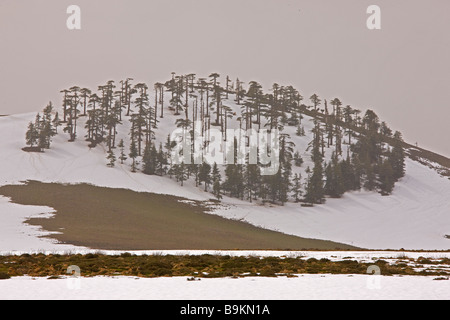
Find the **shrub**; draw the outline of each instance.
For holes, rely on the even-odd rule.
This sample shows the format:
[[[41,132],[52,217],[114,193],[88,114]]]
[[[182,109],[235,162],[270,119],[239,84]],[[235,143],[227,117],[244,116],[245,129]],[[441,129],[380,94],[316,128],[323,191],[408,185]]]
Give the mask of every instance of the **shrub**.
[[[85,255],[85,258],[88,259],[95,259],[99,257],[97,254],[89,253]]]
[[[121,257],[126,258],[133,256],[132,255],[132,254],[128,252],[125,252],[121,254]]]
[[[10,277],[7,273],[1,272],[0,273],[0,280],[3,280],[10,279]]]
[[[418,263],[423,264],[433,264],[433,263],[430,259],[422,257],[419,257],[417,260]]]

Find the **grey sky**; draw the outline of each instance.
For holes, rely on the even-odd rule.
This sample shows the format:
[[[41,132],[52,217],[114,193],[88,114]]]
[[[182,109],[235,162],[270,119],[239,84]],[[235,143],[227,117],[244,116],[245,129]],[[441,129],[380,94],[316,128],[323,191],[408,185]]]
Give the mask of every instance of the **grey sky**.
[[[179,73],[195,73],[203,77],[215,72],[245,81],[258,80],[268,89],[275,81],[281,85],[294,85],[306,99],[315,92],[323,99],[341,98],[342,103],[363,110],[371,108],[394,129],[402,131],[407,141],[450,156],[449,130],[448,121],[450,114],[450,1],[382,0],[311,0],[305,1],[291,0],[72,0],[0,0],[0,114],[40,111],[50,99],[59,107],[61,103],[60,90],[73,85],[95,88],[109,80],[120,80],[128,76],[152,84],[169,78],[172,71]],[[81,7],[82,29],[77,32],[66,29],[66,9],[71,3]],[[366,29],[367,7],[373,4],[381,6],[382,29],[373,31]]]

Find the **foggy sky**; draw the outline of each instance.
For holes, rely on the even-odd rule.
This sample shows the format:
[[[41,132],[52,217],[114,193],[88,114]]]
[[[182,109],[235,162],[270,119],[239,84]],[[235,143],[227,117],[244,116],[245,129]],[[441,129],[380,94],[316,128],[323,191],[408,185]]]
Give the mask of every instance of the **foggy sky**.
[[[276,82],[281,85],[293,85],[306,99],[315,92],[323,99],[330,100],[337,97],[346,105],[363,110],[372,109],[395,130],[400,130],[407,141],[443,154],[450,156],[449,130],[450,102],[450,1],[446,0],[390,0],[320,0],[109,0],[0,0],[0,114],[7,114],[40,111],[50,100],[59,108],[61,101],[60,90],[76,85],[93,89],[109,80],[119,81],[127,76],[146,83],[151,87],[155,82],[168,80],[171,72],[196,74],[205,77],[214,71],[247,82],[254,80],[261,82],[266,91]],[[70,30],[66,28],[67,7],[73,4],[81,7],[81,30]],[[367,30],[367,7],[373,3],[381,7],[381,30]]]

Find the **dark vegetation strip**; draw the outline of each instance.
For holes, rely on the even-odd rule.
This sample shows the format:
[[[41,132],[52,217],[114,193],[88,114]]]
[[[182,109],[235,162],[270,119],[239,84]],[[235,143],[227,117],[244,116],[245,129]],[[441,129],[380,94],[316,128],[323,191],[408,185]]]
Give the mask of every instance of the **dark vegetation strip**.
[[[4,279],[17,276],[48,277],[57,278],[61,276],[68,276],[67,271],[68,267],[75,265],[80,268],[81,276],[87,277],[98,276],[125,276],[148,277],[164,277],[183,276],[201,278],[236,277],[263,276],[263,277],[292,276],[299,274],[367,274],[369,266],[375,265],[379,267],[382,275],[411,275],[446,276],[450,274],[448,269],[429,269],[425,271],[417,271],[407,262],[450,265],[450,259],[446,258],[434,261],[423,258],[402,261],[393,265],[384,260],[379,260],[369,263],[363,263],[353,260],[331,261],[327,259],[318,260],[314,258],[306,260],[299,257],[237,257],[217,255],[186,256],[170,255],[134,255],[125,253],[120,255],[105,255],[99,254],[75,255],[41,254],[14,256],[0,256],[0,277]]]

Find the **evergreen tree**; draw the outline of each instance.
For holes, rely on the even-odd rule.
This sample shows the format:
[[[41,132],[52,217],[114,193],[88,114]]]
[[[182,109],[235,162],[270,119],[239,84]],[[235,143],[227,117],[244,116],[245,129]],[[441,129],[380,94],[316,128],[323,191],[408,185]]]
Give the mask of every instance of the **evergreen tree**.
[[[342,102],[337,98],[333,99],[330,103],[333,107],[333,112],[332,114],[335,119],[339,121],[340,119],[340,107],[342,106]]]
[[[359,185],[355,185],[356,181],[355,172],[355,170],[353,166],[349,157],[348,158],[340,162],[340,167],[342,175],[342,182],[344,190],[345,191],[357,190],[361,187]]]
[[[175,141],[171,141],[170,136],[169,134],[167,137],[166,143],[165,143],[164,147],[166,151],[165,153],[166,161],[169,167],[168,173],[170,178],[172,178],[173,173],[172,162],[172,151],[173,149],[176,145]]]
[[[59,133],[58,132],[58,127],[61,126],[61,120],[60,120],[58,112],[56,112],[54,118],[52,122],[53,124],[55,134]]]
[[[234,159],[233,164],[227,164],[225,171],[225,180],[223,184],[223,189],[229,193],[230,197],[234,197],[242,199],[244,198],[245,188],[243,171],[243,165],[237,164],[237,158],[238,152],[237,147],[238,143],[236,138],[234,138],[234,143],[232,147],[234,148]]]
[[[363,126],[368,132],[373,133],[378,133],[380,126],[379,118],[374,111],[369,109],[370,110],[367,110],[362,120],[362,124]]]
[[[28,126],[28,129],[26,133],[26,144],[33,148],[38,142],[39,136],[39,132],[33,122],[30,122]]]
[[[364,132],[360,134],[358,141],[351,147],[354,153],[358,154],[360,161],[366,166],[374,164],[379,163],[382,153],[380,135],[378,134],[379,122],[378,118],[374,112],[370,110],[368,110],[363,120]]]
[[[157,162],[157,155],[158,157],[157,151],[154,145],[152,144],[147,144],[144,150],[144,154],[142,160],[143,167],[142,168],[142,172],[145,174],[150,175],[154,175],[156,174]]]
[[[88,115],[88,119],[86,120],[85,127],[87,129],[86,140],[90,142],[91,142],[90,147],[94,147],[99,143],[103,141],[103,135],[104,133],[102,129],[103,126],[102,121],[102,112],[101,110],[97,110],[93,109],[95,110],[89,110],[87,111]]]
[[[131,170],[134,174],[137,170],[137,162],[136,160],[138,156],[138,151],[137,149],[135,140],[132,138],[130,147],[130,151],[129,156],[132,160],[132,166]]]
[[[300,202],[301,201],[302,191],[301,179],[301,175],[296,173],[294,176],[294,178],[292,180],[292,186],[291,191],[294,199],[296,203]]]
[[[240,81],[238,77],[236,80],[235,91],[236,98],[235,100],[238,105],[240,105],[242,100],[244,97],[245,91],[242,86],[243,82]]]
[[[113,151],[109,149],[107,158],[109,161],[107,165],[108,167],[113,168],[115,166],[116,158],[116,157]]]
[[[360,190],[362,186],[363,166],[359,159],[358,155],[356,154],[352,154],[351,162],[351,166],[353,170],[353,181],[352,186],[353,184],[353,190]]]
[[[187,168],[184,162],[184,161],[180,164],[175,164],[174,167],[174,174],[178,182],[181,182],[181,186],[183,186],[185,181],[188,179],[187,170]]]
[[[282,117],[283,111],[281,105],[276,96],[270,94],[265,96],[266,103],[261,105],[262,114],[267,120],[266,127],[269,127],[270,130],[277,129],[281,130],[282,128],[280,118]]]
[[[211,173],[211,179],[213,183],[216,181],[222,182],[220,181],[222,180],[219,168],[216,162],[214,162]]]
[[[189,169],[190,175],[192,175],[194,176],[195,186],[198,187],[200,183],[199,178],[200,169],[201,165],[195,164],[195,162],[194,162],[189,165]]]
[[[382,121],[384,122],[381,122],[380,129],[380,134],[381,134],[386,137],[391,137],[392,135],[392,130],[387,126],[386,122]]]
[[[244,181],[242,173],[242,165],[238,164],[227,164],[225,171],[225,181],[223,185],[223,189],[229,193],[230,197],[233,197],[243,199],[245,187],[244,185]]]
[[[394,173],[394,177],[396,181],[397,181],[403,177],[404,177],[405,173],[405,155],[404,150],[402,145],[403,143],[402,134],[398,131],[396,131],[394,135],[393,146],[391,154],[389,159]]]
[[[36,116],[34,124],[35,129],[37,133],[37,147],[41,150],[45,148],[46,142],[46,137],[43,133],[43,126],[44,122],[41,117],[40,113],[39,112]]]
[[[184,89],[184,82],[182,77],[176,76],[178,77],[173,77],[171,81],[168,83],[169,89],[171,92],[170,109],[175,111],[173,115],[180,115],[180,113],[184,108],[184,106],[182,100]]]
[[[213,189],[213,193],[217,200],[223,199],[222,198],[222,193],[221,176],[217,163],[214,163],[212,171],[212,177]]]
[[[108,150],[115,148],[115,142],[117,130],[116,131],[117,125],[121,124],[120,117],[121,107],[119,101],[115,101],[114,106],[109,112],[108,116],[106,116],[104,120],[105,122],[105,127],[108,133],[107,138],[107,142]]]
[[[56,132],[53,126],[52,115],[53,111],[53,106],[51,102],[44,108],[43,113],[43,115],[39,124],[39,143],[41,147],[42,148],[49,149],[50,147],[52,137],[56,135]]]
[[[321,100],[317,94],[313,94],[310,98],[310,99],[313,104],[314,110],[317,111],[318,111],[318,107],[320,106],[321,102]]]
[[[149,118],[150,113],[149,108],[149,97],[147,92],[148,88],[146,84],[142,83],[138,83],[135,87],[135,91],[139,92],[139,97],[136,98],[135,103],[138,112],[132,114],[131,116],[133,136],[135,137],[137,144],[138,155],[141,156],[142,152],[142,143],[145,139],[146,145],[149,141],[149,140],[153,133]]]
[[[294,165],[298,167],[301,167],[303,163],[303,158],[301,157],[299,152],[297,152],[299,151],[295,152],[293,159],[294,161]]]
[[[121,139],[118,145],[120,152],[119,161],[120,159],[121,164],[123,164],[126,159],[127,161],[127,157],[125,153],[125,148],[123,139]]]
[[[80,102],[79,92],[81,88],[75,86],[70,89],[70,95],[67,95],[68,102],[68,109],[66,109],[67,123],[65,129],[64,127],[64,132],[67,132],[69,135],[69,142],[75,141],[77,134],[77,121],[79,114],[78,106]]]
[[[346,190],[345,189],[344,181],[341,168],[341,163],[337,161],[337,156],[333,153],[332,160],[326,167],[325,172],[326,177],[325,190],[325,194],[331,197],[335,198],[339,198],[343,195]]]
[[[126,116],[129,116],[131,111],[131,107],[132,97],[135,92],[136,94],[136,91],[131,84],[132,78],[127,78],[125,81],[121,80],[122,88],[122,100],[121,104],[127,108],[127,111]]]
[[[350,145],[351,145],[353,133],[352,127],[353,123],[352,115],[354,111],[352,110],[350,106],[346,106],[346,107],[344,110],[344,120],[347,126],[344,130],[344,134],[346,134],[348,138],[347,144]]]
[[[52,106],[51,102],[43,109],[43,116],[41,117],[40,113],[37,114],[34,123],[32,122],[29,123],[27,132],[26,133],[26,144],[33,148],[36,146],[41,152],[43,148],[44,149],[49,149],[51,142],[51,138],[56,135],[56,131],[53,126],[54,122],[52,119],[53,106]]]
[[[330,162],[325,168],[325,175],[326,181],[324,190],[326,195],[332,196],[334,193],[335,182],[334,179],[332,163]]]
[[[379,183],[380,193],[383,195],[390,195],[392,192],[394,188],[395,183],[395,179],[394,170],[393,170],[389,160],[385,159],[380,167],[379,174]]]
[[[280,146],[279,160],[280,168],[273,181],[278,185],[278,199],[282,205],[288,201],[291,183],[290,179],[292,171],[292,167],[291,163],[294,157],[293,154],[295,145],[290,139],[290,135],[282,133],[279,138],[279,148]]]
[[[314,167],[311,172],[308,176],[307,186],[305,196],[305,202],[309,204],[322,204],[324,201],[324,196],[325,192],[324,187],[324,175],[322,161],[322,157],[320,152],[316,146],[313,151]]]
[[[279,178],[278,178],[280,182],[279,187],[279,196],[278,194],[279,199],[278,199],[281,203],[281,205],[284,205],[287,201],[288,203],[290,189],[292,184],[290,180],[292,170],[291,172],[290,164],[286,165],[288,166],[282,166],[279,171],[279,173],[275,176],[279,175]]]
[[[316,119],[314,119],[314,127],[312,130],[313,135],[313,139],[308,146],[312,148],[311,153],[311,159],[314,163],[314,167],[309,173],[307,179],[307,185],[305,194],[304,199],[306,203],[311,204],[320,204],[324,202],[324,197],[325,193],[324,186],[324,173],[323,162],[324,150],[323,131],[321,128],[320,122]],[[314,102],[314,96],[310,98]],[[320,103],[320,99],[316,103]]]
[[[248,164],[245,166],[244,175],[244,187],[247,197],[247,199],[251,202],[257,199],[259,188],[261,181],[261,174],[259,166],[256,164]]]
[[[370,164],[366,164],[365,173],[366,173],[366,177],[364,185],[364,188],[368,190],[368,191],[372,191],[375,190],[376,186],[376,175],[374,171],[374,165]]]
[[[156,157],[156,169],[155,167],[156,173],[157,175],[162,176],[166,174],[166,169],[167,161],[166,156],[163,150],[162,143],[160,143],[159,149],[157,154]]]
[[[209,190],[208,189],[209,184],[210,185],[212,181],[211,176],[211,165],[206,162],[204,162],[200,165],[199,172],[199,181],[200,183],[204,183],[205,191]]]
[[[251,117],[253,114],[256,116],[256,120],[253,122],[258,125],[258,129],[262,128],[261,127],[261,101],[263,93],[262,91],[262,87],[259,83],[255,81],[251,81],[249,84],[249,88],[247,94],[250,98],[251,99],[250,104],[250,108],[251,110],[249,114],[250,118],[250,122],[252,120]],[[250,129],[251,127],[251,122],[250,124]]]
[[[48,136],[45,129],[45,124],[44,122],[39,125],[38,138],[38,147],[41,149],[48,149],[49,147]]]
[[[313,133],[313,137],[312,141],[311,141],[308,146],[308,150],[310,147],[312,150],[312,161],[315,162],[315,158],[318,157],[321,159],[324,157],[325,152],[324,147],[325,149],[324,136],[324,131],[319,120],[317,118],[313,118],[312,121],[314,122],[314,126],[312,130],[310,131]]]
[[[297,127],[296,134],[298,136],[305,136],[305,131],[304,126],[300,125]]]
[[[80,90],[81,95],[80,96],[82,104],[83,109],[83,113],[82,116],[86,116],[87,115],[86,110],[87,112],[88,96],[89,98],[92,92],[90,91],[92,90],[86,89],[88,88],[84,88]]]

